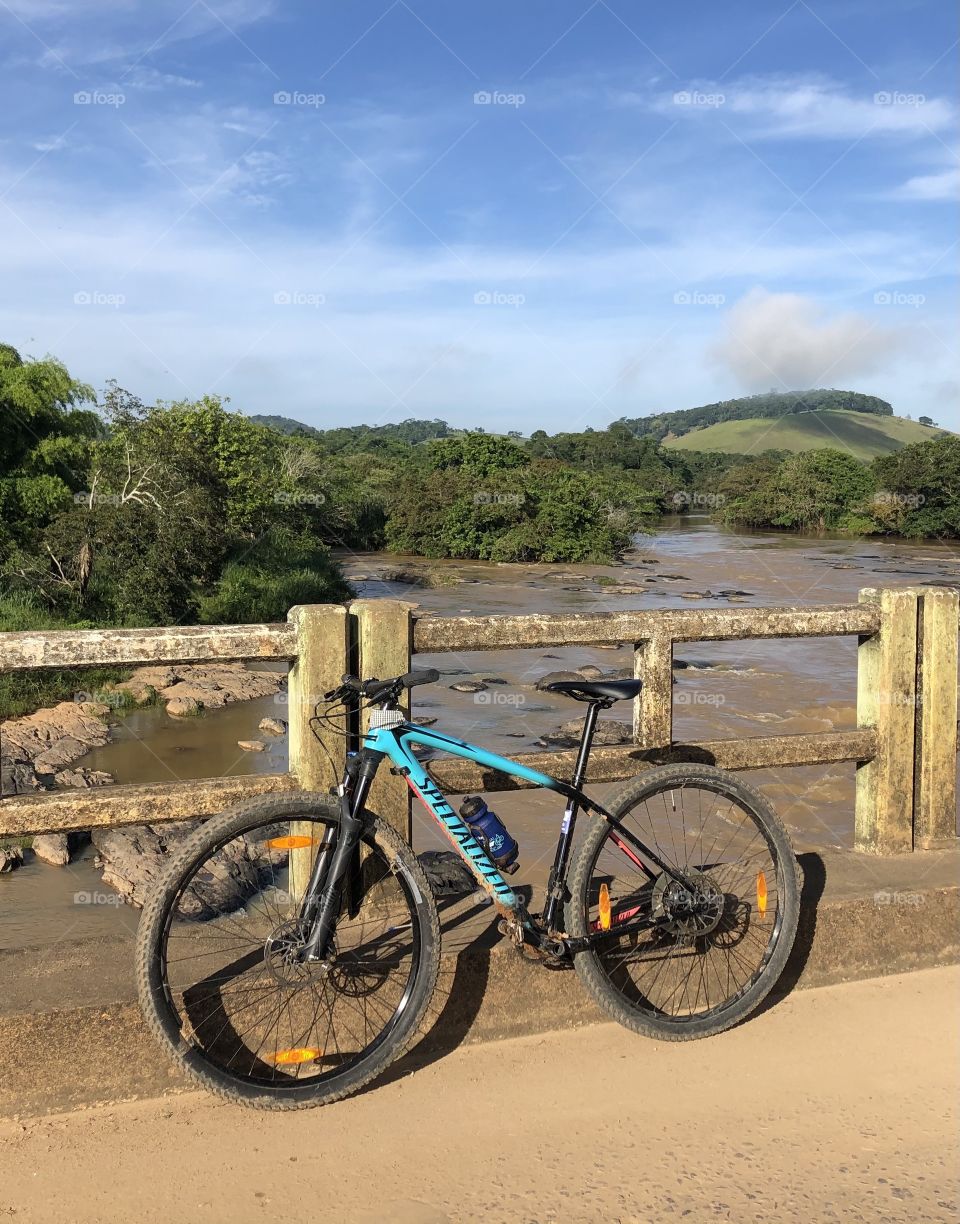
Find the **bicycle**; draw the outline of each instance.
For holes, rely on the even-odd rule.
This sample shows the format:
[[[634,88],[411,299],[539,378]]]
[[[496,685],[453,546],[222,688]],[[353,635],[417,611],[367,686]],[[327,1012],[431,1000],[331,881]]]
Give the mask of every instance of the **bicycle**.
[[[137,945],[138,994],[148,1026],[178,1064],[203,1086],[229,1099],[262,1108],[287,1109],[325,1104],[355,1092],[383,1073],[414,1041],[437,983],[440,943],[439,910],[422,867],[407,842],[365,806],[378,769],[388,760],[430,812],[499,910],[501,929],[520,951],[555,966],[573,964],[584,986],[610,1016],[638,1033],[674,1042],[721,1033],[752,1013],[778,980],[794,942],[799,912],[798,867],[785,830],[764,798],[733,775],[703,764],[658,767],[621,786],[606,808],[582,791],[599,712],[640,692],[640,680],[553,683],[549,690],[588,703],[572,781],[566,782],[408,720],[397,706],[406,690],[440,678],[433,670],[383,680],[350,677],[325,696],[326,712],[354,718],[364,702],[371,722],[333,794],[298,793],[254,798],[206,821],[174,854],[141,916]],[[458,756],[562,795],[566,802],[542,911],[533,915],[500,872],[489,847],[448,803],[413,750],[415,745]],[[576,819],[586,812],[592,821],[573,856]]]

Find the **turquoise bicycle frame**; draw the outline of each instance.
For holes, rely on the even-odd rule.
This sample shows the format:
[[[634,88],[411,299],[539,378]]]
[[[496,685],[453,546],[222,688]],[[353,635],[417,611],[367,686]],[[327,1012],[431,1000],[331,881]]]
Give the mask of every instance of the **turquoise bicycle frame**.
[[[362,739],[365,748],[383,753],[406,780],[411,789],[441,826],[459,852],[464,855],[481,884],[501,906],[515,911],[520,907],[520,899],[503,877],[467,824],[451,806],[429,776],[423,764],[413,753],[412,745],[418,744],[469,760],[479,765],[559,793],[583,806],[601,810],[586,797],[566,783],[516,762],[468,743],[408,722],[394,715],[396,721],[368,731]]]

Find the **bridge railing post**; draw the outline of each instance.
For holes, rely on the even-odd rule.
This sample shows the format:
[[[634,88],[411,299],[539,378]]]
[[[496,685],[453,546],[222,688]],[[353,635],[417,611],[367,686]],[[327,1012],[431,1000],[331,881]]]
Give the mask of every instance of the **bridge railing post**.
[[[411,669],[413,649],[413,614],[416,604],[394,599],[360,599],[350,602],[350,613],[355,623],[355,638],[358,656],[358,671],[362,678],[386,678],[407,673]],[[380,769],[371,791],[368,804],[369,809],[388,821],[409,844],[412,837],[411,795],[404,778],[394,774],[385,766]],[[361,732],[368,730],[371,712],[365,709],[361,716]],[[409,695],[405,694],[400,707],[409,714]]]
[[[320,723],[313,721],[316,707],[325,692],[337,686],[348,669],[349,651],[347,609],[341,605],[299,605],[289,611],[288,620],[296,630],[296,656],[290,668],[288,679],[288,722],[289,770],[295,775],[302,790],[323,793],[340,780],[346,753],[346,739]],[[289,861],[289,890],[294,897],[299,897],[307,883],[316,847],[290,851]],[[299,829],[294,821],[293,833],[312,834],[315,827],[305,823]]]
[[[645,683],[634,703],[634,741],[643,748],[670,747],[673,735],[673,642],[668,634],[656,634],[634,645],[634,675]]]
[[[875,729],[877,740],[876,756],[857,765],[854,844],[858,851],[877,854],[892,854],[913,850],[915,731],[917,716],[917,688],[918,592],[912,589],[861,590],[859,602],[877,605],[880,611],[879,632],[861,638],[858,651],[857,726]]]
[[[919,663],[917,753],[915,785],[915,845],[921,849],[951,843],[956,839],[957,801],[956,774],[958,678],[958,626],[960,598],[956,589],[925,587],[920,592],[918,659]]]

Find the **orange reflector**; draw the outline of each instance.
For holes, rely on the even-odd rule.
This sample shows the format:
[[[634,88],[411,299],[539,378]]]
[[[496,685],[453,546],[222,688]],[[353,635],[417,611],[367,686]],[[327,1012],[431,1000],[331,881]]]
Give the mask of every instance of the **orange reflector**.
[[[763,871],[759,871],[757,875],[756,887],[757,905],[759,913],[761,918],[765,917],[768,897],[765,875]]]
[[[607,884],[605,882],[600,885],[598,907],[600,928],[604,931],[608,931],[611,926],[611,905],[609,891]]]
[[[314,1048],[294,1048],[275,1051],[273,1054],[266,1054],[266,1059],[277,1065],[296,1065],[314,1061],[322,1057],[322,1051]]]
[[[289,835],[268,840],[265,844],[267,848],[281,850],[299,849],[321,844],[322,839],[307,836]]]

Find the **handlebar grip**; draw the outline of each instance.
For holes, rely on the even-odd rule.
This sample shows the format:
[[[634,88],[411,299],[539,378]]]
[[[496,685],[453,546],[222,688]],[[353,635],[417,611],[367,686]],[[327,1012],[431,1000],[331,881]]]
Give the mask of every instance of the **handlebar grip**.
[[[439,672],[435,669],[424,669],[418,671],[412,670],[400,678],[402,684],[407,688],[411,688],[418,685],[434,683],[439,680]]]

